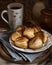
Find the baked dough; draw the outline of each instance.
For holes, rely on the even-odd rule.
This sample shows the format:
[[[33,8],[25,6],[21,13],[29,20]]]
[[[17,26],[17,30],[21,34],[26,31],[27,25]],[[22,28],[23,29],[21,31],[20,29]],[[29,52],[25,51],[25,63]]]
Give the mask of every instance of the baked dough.
[[[18,47],[23,48],[28,48],[28,39],[25,37],[19,37],[21,38],[17,38],[15,41],[15,45]]]
[[[46,33],[44,31],[43,33],[43,37],[44,35],[43,39],[43,43],[46,43],[48,41],[48,37]]]
[[[43,31],[39,31],[36,35],[36,37],[40,37],[43,43],[44,34],[43,36]]]
[[[26,26],[21,25],[16,28],[16,32],[19,32],[22,36],[23,34],[24,29],[25,31]]]
[[[17,27],[16,30],[17,31],[22,31],[27,27],[25,26],[21,25]]]
[[[17,37],[18,38],[22,36],[19,32],[18,32],[14,32],[11,36],[12,41],[15,41]]]
[[[23,33],[23,35],[28,37],[30,39],[34,37],[35,35],[34,33],[34,29],[32,28],[26,28]]]
[[[36,37],[32,39],[29,43],[29,48],[34,49],[38,49],[42,47],[43,47],[43,43],[41,38],[40,37]]]
[[[33,27],[34,31],[34,33],[36,33],[42,30],[41,29],[39,26],[35,26],[37,27]]]

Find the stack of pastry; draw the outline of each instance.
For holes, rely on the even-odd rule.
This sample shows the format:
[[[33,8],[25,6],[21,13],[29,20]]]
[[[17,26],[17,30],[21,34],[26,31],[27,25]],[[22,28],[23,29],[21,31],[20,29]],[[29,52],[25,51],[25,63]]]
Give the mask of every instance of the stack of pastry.
[[[41,31],[41,28],[37,26],[38,27],[29,27],[23,26],[19,26],[15,29],[17,30],[12,34],[10,38],[13,43],[16,47],[23,48],[37,49],[41,48],[42,46],[43,48],[43,43],[44,45],[47,41],[48,40],[47,35],[45,32]]]

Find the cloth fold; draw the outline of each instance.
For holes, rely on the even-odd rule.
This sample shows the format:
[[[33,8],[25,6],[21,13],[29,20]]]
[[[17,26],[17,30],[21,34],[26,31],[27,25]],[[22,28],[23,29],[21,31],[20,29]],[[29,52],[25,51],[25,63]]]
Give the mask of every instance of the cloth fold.
[[[5,33],[0,33],[0,40],[5,48],[6,48],[8,52],[14,60],[15,61],[19,60],[23,60],[26,61],[31,62],[38,57],[44,53],[46,51],[42,52],[29,54],[17,51],[17,50],[13,48],[7,40],[5,40],[5,38],[9,39],[8,38],[11,32],[8,33],[3,34]]]

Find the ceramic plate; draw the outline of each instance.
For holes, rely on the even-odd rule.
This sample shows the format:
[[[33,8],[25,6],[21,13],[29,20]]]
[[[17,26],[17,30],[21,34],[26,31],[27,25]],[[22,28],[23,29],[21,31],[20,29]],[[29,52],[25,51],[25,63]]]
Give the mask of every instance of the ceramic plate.
[[[34,50],[30,49],[25,49],[17,47],[13,45],[11,39],[9,39],[9,41],[12,47],[19,51],[21,51],[27,53],[35,53],[47,50],[52,44],[52,35],[46,31],[45,30],[41,30],[44,31],[48,36],[48,42],[44,44],[46,45],[43,45],[43,47],[39,49]]]

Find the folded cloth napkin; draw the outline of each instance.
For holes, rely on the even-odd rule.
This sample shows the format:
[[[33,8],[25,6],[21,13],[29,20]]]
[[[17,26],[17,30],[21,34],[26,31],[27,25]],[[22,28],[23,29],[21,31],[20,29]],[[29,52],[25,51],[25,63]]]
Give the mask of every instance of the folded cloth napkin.
[[[6,33],[0,33],[0,40],[5,48],[6,48],[8,52],[12,57],[14,60],[14,61],[21,60],[27,61],[31,62],[45,52],[34,53],[30,54],[29,54],[21,52],[18,51],[13,48],[8,41],[3,38],[8,38],[11,32],[9,33],[4,34]]]

